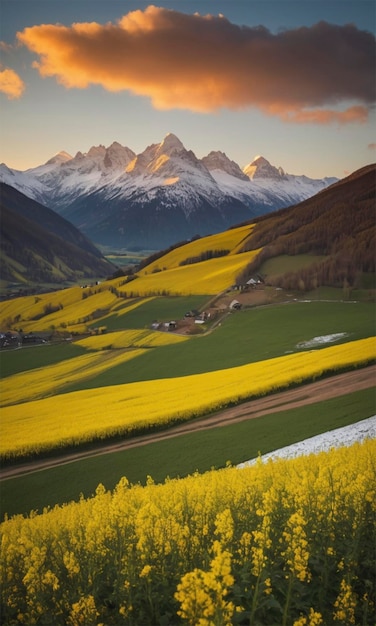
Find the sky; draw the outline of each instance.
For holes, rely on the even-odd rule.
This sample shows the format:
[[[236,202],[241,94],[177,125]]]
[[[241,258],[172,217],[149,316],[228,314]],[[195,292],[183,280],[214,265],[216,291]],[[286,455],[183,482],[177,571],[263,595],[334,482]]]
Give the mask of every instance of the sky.
[[[0,0],[0,161],[12,168],[23,170],[40,165],[60,151],[75,155],[97,145],[109,146],[114,140],[138,154],[151,144],[160,143],[169,131],[178,136],[186,148],[201,158],[213,150],[220,150],[243,168],[259,154],[291,174],[320,178],[327,176],[343,177],[365,165],[376,161],[376,90],[375,55],[376,0],[179,0],[150,3],[129,0]]]

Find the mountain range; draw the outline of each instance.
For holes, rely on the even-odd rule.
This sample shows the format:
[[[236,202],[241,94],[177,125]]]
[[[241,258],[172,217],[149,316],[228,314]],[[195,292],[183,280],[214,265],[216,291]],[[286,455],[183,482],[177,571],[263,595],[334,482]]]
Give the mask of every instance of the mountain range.
[[[222,152],[214,150],[200,160],[175,135],[170,133],[158,144],[151,144],[140,155],[114,141],[109,147],[94,146],[86,153],[78,152],[74,157],[62,151],[42,165],[23,171],[11,169],[4,164],[0,164],[0,179],[32,199],[52,209],[68,220],[96,244],[118,248],[159,250],[178,241],[219,232],[235,224],[275,210],[295,204],[314,195],[338,180],[334,178],[314,179],[289,174],[271,164],[262,156],[256,157],[243,169]]]

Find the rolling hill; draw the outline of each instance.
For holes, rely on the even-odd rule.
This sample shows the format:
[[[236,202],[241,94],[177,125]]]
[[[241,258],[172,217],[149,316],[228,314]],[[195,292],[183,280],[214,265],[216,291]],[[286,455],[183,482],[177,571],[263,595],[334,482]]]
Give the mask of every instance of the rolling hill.
[[[34,284],[56,284],[68,282],[76,282],[81,279],[107,276],[113,272],[114,267],[106,260],[95,246],[70,223],[50,209],[34,201],[8,185],[2,183],[0,189],[1,225],[1,280],[7,283],[19,283],[28,287]]]
[[[338,287],[360,287],[366,284],[374,286],[375,258],[375,230],[376,164],[371,164],[355,172],[349,176],[299,204],[258,219],[251,233],[243,245],[242,252],[254,250],[259,250],[258,254],[239,278],[240,282],[253,272],[263,272],[266,262],[275,259],[286,255],[296,257],[302,255],[311,255],[311,261],[302,268],[283,272],[283,264],[274,264],[274,269],[266,277],[268,283],[274,286],[305,291],[324,285]],[[372,282],[363,279],[368,273]]]

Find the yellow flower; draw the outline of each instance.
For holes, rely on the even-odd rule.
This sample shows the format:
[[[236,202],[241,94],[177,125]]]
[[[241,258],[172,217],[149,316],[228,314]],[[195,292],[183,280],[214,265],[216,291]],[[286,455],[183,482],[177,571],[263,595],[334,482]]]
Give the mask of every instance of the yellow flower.
[[[348,625],[355,624],[355,619],[356,597],[354,593],[350,584],[343,578],[340,585],[340,592],[334,604],[335,611],[333,614],[333,619],[335,620],[344,622]]]
[[[150,573],[152,569],[152,566],[150,565],[145,565],[141,571],[140,573],[140,577],[143,578],[148,578]]]
[[[309,613],[308,617],[304,616],[302,616],[297,620],[294,621],[293,626],[319,626],[323,624],[323,620],[321,614],[317,612],[315,612],[311,607]]]
[[[180,609],[177,614],[188,621],[191,626],[213,626],[218,621],[222,624],[231,626],[231,619],[236,609],[235,605],[225,599],[231,586],[235,583],[231,572],[231,555],[228,551],[223,550],[219,541],[215,541],[213,545],[214,558],[211,562],[210,570],[206,572],[197,568],[183,576],[174,597],[180,602]]]
[[[216,529],[215,534],[221,536],[221,542],[225,544],[231,541],[233,537],[234,527],[234,523],[230,509],[226,508],[223,512],[219,513],[216,517],[215,522]]]
[[[90,595],[81,597],[79,601],[73,604],[70,615],[68,621],[69,626],[88,626],[92,624],[96,623],[96,619],[99,614],[96,608],[94,599],[92,595]]]
[[[266,578],[264,582],[264,587],[265,585],[264,592],[266,595],[270,595],[272,593],[272,589],[271,582],[270,578]]]
[[[286,550],[282,554],[286,559],[287,564],[292,574],[301,581],[310,580],[311,576],[308,567],[309,552],[307,548],[308,544],[304,528],[306,524],[301,511],[298,511],[291,515],[288,521],[287,530],[283,532],[283,536],[287,544]]]

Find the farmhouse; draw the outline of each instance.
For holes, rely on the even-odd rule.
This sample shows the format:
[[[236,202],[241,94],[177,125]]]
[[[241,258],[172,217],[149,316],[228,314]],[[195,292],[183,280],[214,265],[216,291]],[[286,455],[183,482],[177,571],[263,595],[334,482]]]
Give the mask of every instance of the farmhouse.
[[[257,286],[261,285],[265,282],[264,281],[262,277],[258,275],[254,276],[256,277],[252,277],[245,282],[246,283],[241,283],[233,285],[232,289],[240,291],[246,291],[250,288],[255,290]]]

